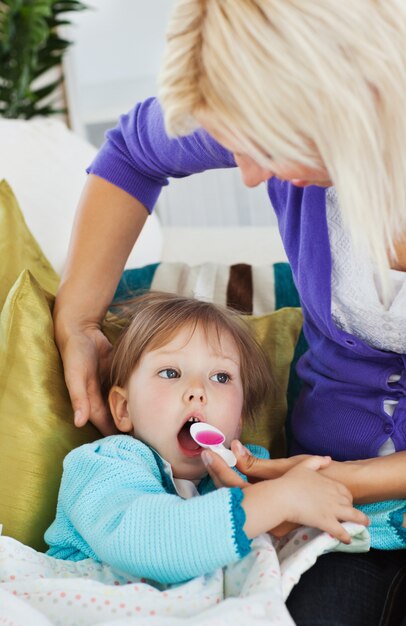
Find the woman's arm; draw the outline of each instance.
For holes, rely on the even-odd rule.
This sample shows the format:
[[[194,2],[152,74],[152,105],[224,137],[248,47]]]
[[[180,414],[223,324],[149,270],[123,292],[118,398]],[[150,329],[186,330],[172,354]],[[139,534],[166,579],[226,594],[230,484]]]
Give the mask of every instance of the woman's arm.
[[[234,157],[202,130],[180,139],[171,139],[165,134],[162,112],[157,100],[151,99],[137,105],[128,114],[121,117],[117,127],[107,133],[107,139],[89,169],[90,175],[80,202],[72,236],[69,253],[55,307],[55,338],[63,360],[66,381],[75,414],[75,423],[80,427],[90,418],[103,434],[110,434],[114,429],[101,394],[100,383],[108,369],[111,346],[100,330],[100,324],[111,301],[127,258],[147,217],[147,212],[152,210],[162,187],[168,183],[168,177],[182,177],[211,168],[235,167]]]
[[[336,462],[332,461],[330,465],[322,471],[324,475],[339,481],[346,485],[352,494],[356,504],[364,504],[383,500],[402,499],[406,498],[406,450],[386,456],[356,461]]]
[[[91,415],[94,423],[105,435],[115,431],[101,394],[100,382],[108,372],[111,346],[101,331],[100,326],[113,296],[127,258],[149,214],[144,206],[134,198],[114,185],[94,175],[90,175],[84,189],[73,228],[67,262],[63,274],[54,309],[55,338],[64,364],[65,377],[75,415],[75,423],[79,426],[85,424]]]
[[[354,461],[339,462],[332,461],[318,472],[327,477],[342,483],[350,490],[356,504],[361,504],[383,500],[398,499],[406,499],[406,450],[383,457]],[[239,442],[232,442],[232,448],[237,458],[237,468],[252,482],[277,478],[305,459],[305,455],[273,460],[260,459],[254,456]],[[210,472],[217,485],[236,485],[236,474],[227,468],[216,455],[212,455],[213,461],[210,465]]]

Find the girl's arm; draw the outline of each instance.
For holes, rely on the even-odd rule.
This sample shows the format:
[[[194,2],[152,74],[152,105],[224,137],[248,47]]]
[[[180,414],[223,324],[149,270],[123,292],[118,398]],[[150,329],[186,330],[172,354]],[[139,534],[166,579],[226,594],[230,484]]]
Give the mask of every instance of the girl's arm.
[[[159,467],[151,450],[138,441],[126,436],[117,436],[86,445],[71,452],[65,460],[56,519],[45,535],[52,556],[68,552],[73,559],[72,549],[76,548],[82,557],[92,557],[130,575],[148,578],[165,583],[180,582],[212,571],[240,559],[250,551],[250,539],[278,524],[286,518],[325,529],[344,541],[350,540],[338,520],[366,521],[367,517],[351,508],[351,499],[346,489],[337,483],[322,477],[314,471],[316,457],[276,480],[250,485],[246,489],[234,488],[219,489],[202,496],[184,500],[177,495],[167,493],[163,486]]]
[[[240,489],[219,489],[200,497],[184,500],[164,487],[160,468],[152,451],[142,443],[130,437],[120,435],[82,446],[71,452],[65,459],[56,519],[44,536],[50,547],[49,555],[54,556],[70,554],[67,558],[93,558],[130,575],[147,578],[164,583],[176,583],[205,574],[238,560],[250,551],[250,541],[243,529],[245,517],[241,504],[243,493]]]

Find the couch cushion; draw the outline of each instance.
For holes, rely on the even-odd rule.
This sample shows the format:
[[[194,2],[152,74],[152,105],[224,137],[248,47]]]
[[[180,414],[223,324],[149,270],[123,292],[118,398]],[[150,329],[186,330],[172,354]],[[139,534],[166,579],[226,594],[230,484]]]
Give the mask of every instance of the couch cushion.
[[[24,120],[0,119],[0,180],[4,178],[8,181],[19,201],[29,228],[57,272],[61,273],[66,257],[75,211],[87,176],[85,170],[96,154],[96,149],[92,145],[69,130],[61,120],[40,117],[28,121]],[[137,243],[128,259],[126,267],[137,267],[160,260],[163,240],[162,229],[157,215],[153,214],[147,221]]]
[[[29,271],[25,269],[11,290],[2,310],[0,321],[0,477],[0,508],[4,534],[9,535],[28,545],[40,550],[44,548],[43,533],[54,517],[63,458],[72,448],[99,437],[98,431],[90,425],[78,430],[73,424],[73,415],[64,379],[60,357],[53,339],[53,328],[51,312],[53,297],[43,289]]]
[[[11,287],[24,269],[28,269],[47,291],[55,295],[59,280],[58,276],[31,233],[21,212],[14,194],[7,182],[4,180],[0,182],[0,249],[1,253],[0,276],[0,311]]]

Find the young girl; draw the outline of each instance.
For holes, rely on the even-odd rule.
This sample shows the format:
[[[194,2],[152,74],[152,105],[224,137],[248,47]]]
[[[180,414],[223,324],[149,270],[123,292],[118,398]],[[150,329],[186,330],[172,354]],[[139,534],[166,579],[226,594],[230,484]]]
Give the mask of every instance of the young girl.
[[[290,471],[278,479],[265,481],[245,488],[215,488],[202,461],[202,449],[191,439],[190,427],[193,422],[205,422],[222,430],[226,437],[226,447],[239,436],[243,419],[252,419],[272,381],[265,357],[238,316],[209,303],[162,293],[150,293],[135,300],[133,319],[116,344],[112,364],[109,402],[116,428],[123,433],[77,448],[66,457],[60,491],[56,519],[45,534],[50,556],[77,561],[90,557],[128,574],[164,583],[176,583],[210,572],[240,559],[249,552],[252,538],[287,521],[322,528],[348,544],[351,539],[339,522],[354,521],[367,524],[367,517],[353,508],[351,494],[344,486],[315,472],[330,460],[312,456],[299,464],[293,459]],[[253,452],[264,458],[268,455],[264,449],[252,445]]]

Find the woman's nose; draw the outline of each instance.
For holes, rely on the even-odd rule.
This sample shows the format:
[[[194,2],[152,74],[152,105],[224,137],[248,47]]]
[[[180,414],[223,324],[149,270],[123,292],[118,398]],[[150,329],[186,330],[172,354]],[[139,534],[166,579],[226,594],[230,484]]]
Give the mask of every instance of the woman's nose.
[[[243,182],[245,186],[250,188],[255,187],[268,180],[272,177],[272,174],[268,171],[258,167],[256,168],[252,168],[245,170],[240,169]]]
[[[239,168],[242,180],[245,186],[250,187],[255,187],[271,178],[273,173],[257,164],[254,160],[247,156],[234,155],[236,163]]]

